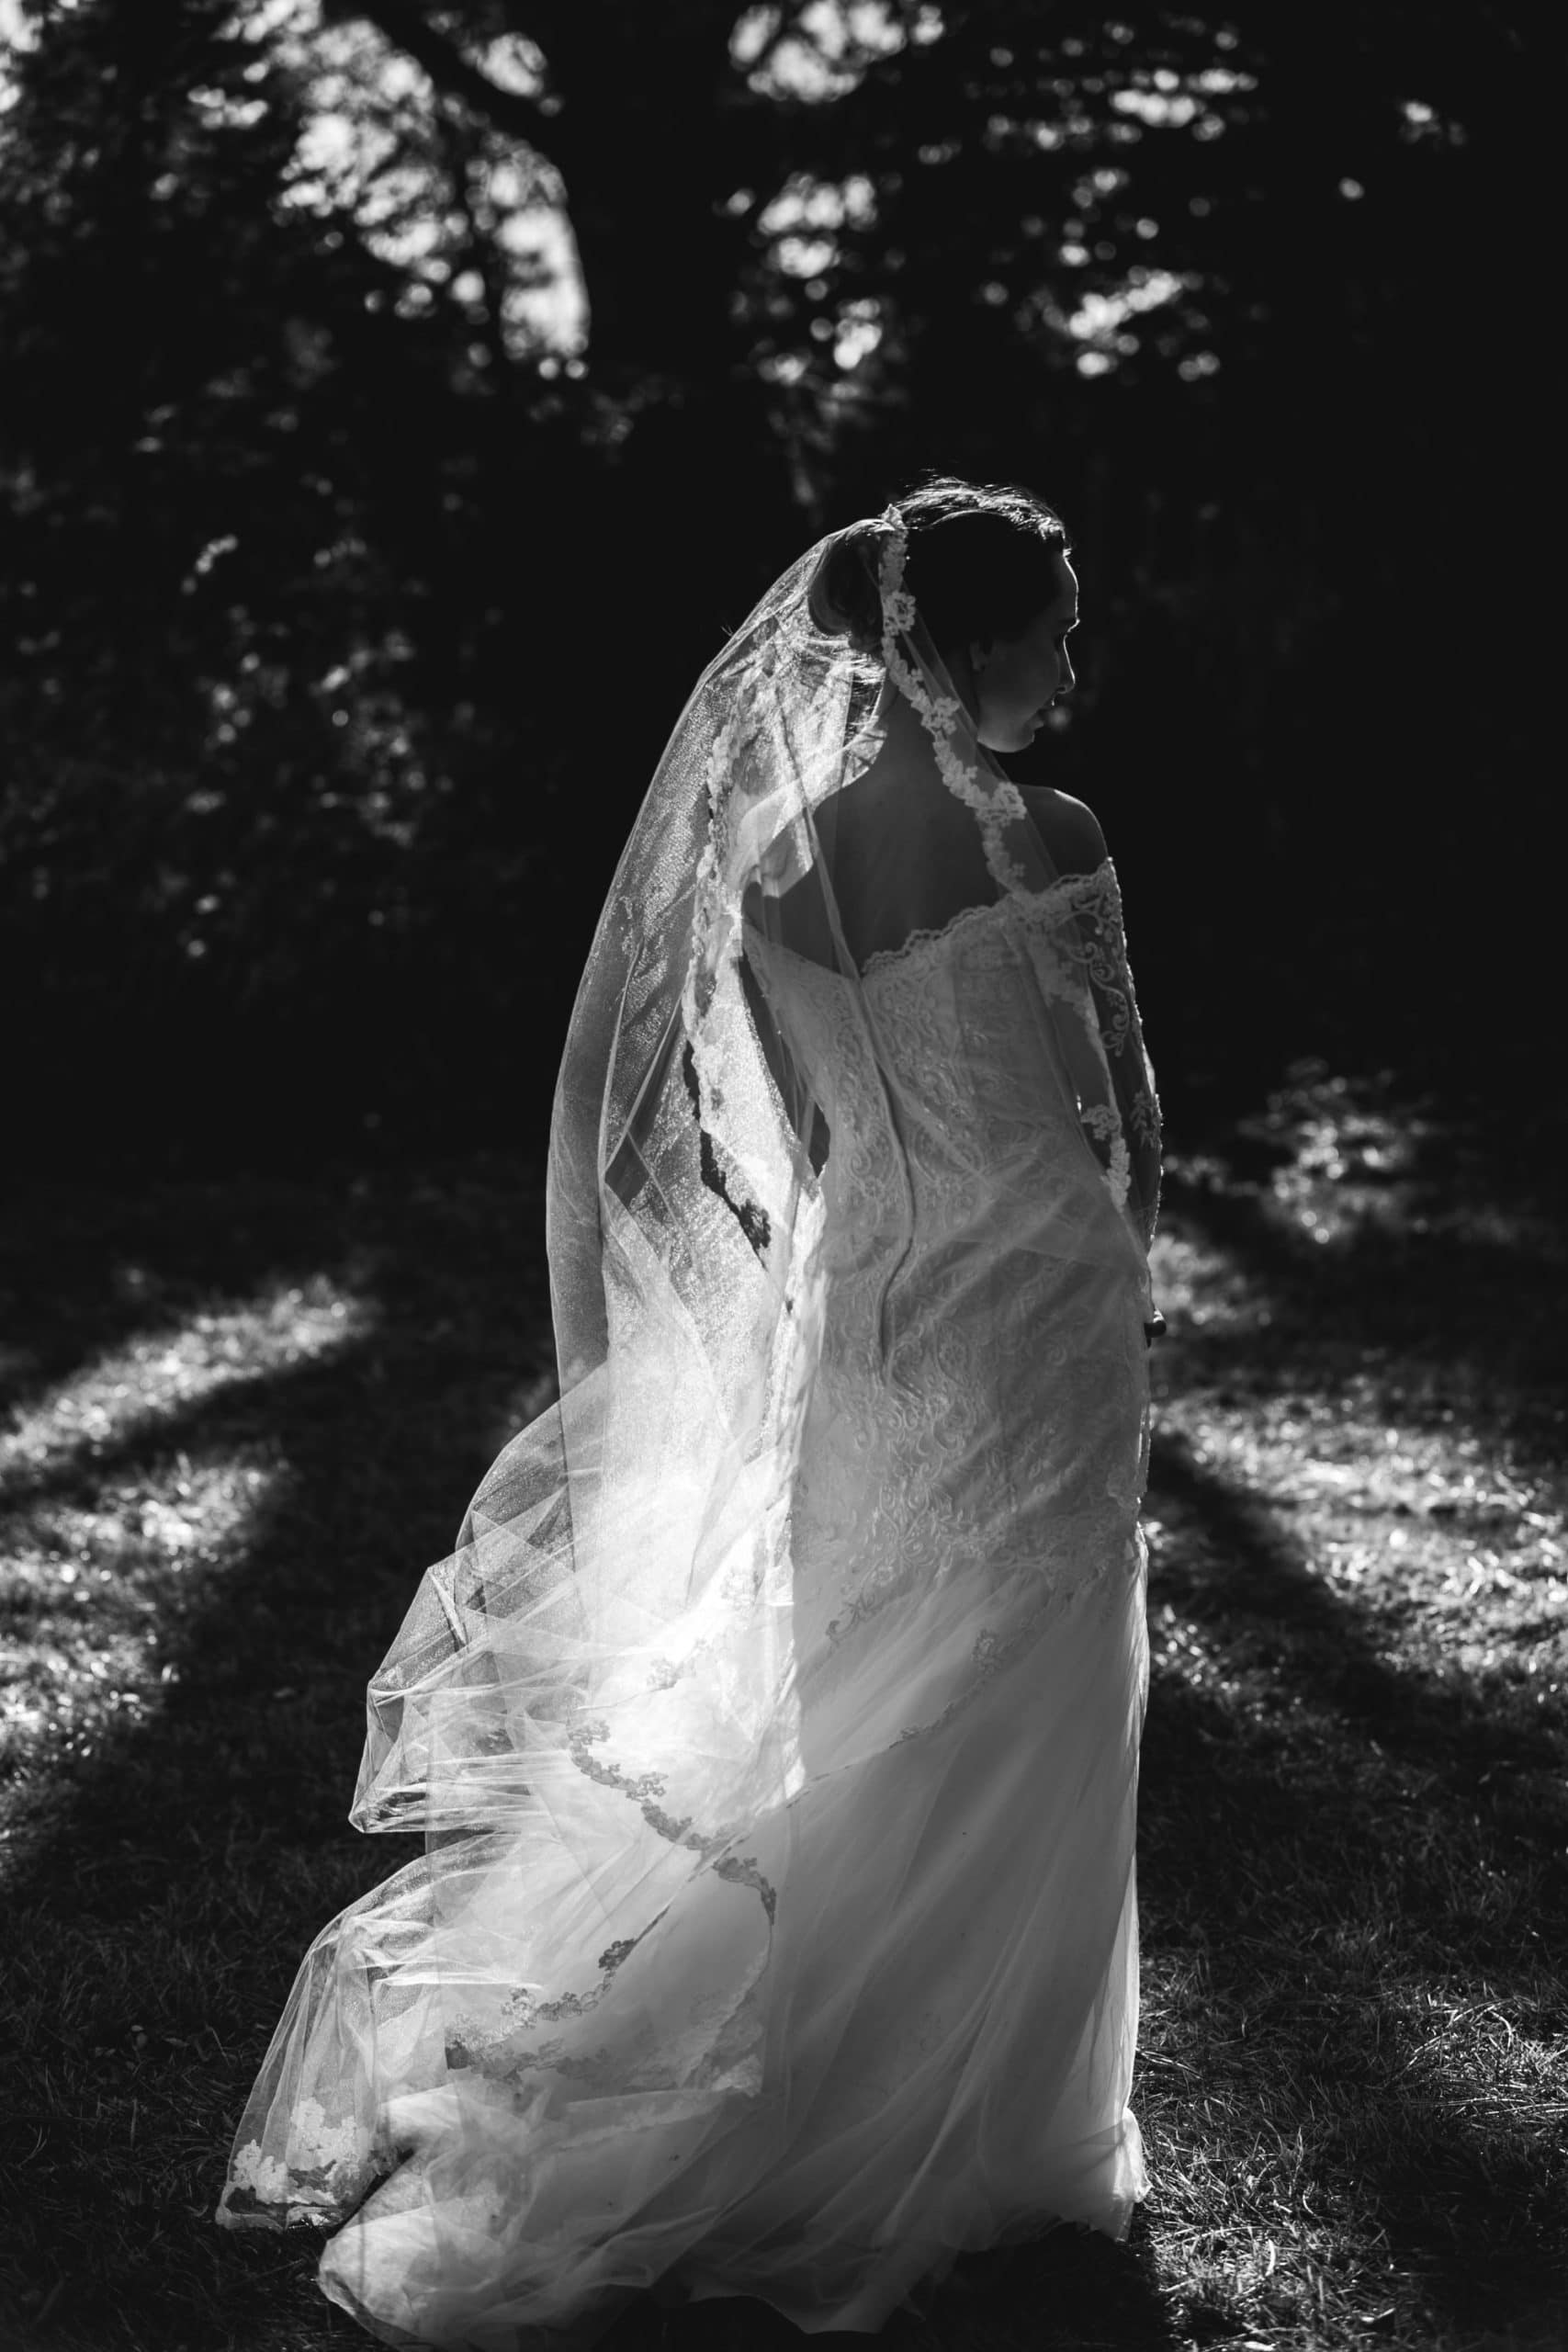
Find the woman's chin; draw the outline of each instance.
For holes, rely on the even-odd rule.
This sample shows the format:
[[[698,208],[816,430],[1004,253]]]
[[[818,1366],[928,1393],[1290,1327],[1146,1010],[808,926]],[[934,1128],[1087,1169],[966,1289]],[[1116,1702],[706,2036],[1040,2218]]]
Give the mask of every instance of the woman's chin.
[[[1033,743],[1044,722],[1042,718],[1021,722],[1008,729],[993,729],[978,734],[977,740],[983,748],[994,754],[1003,756],[1025,751]]]

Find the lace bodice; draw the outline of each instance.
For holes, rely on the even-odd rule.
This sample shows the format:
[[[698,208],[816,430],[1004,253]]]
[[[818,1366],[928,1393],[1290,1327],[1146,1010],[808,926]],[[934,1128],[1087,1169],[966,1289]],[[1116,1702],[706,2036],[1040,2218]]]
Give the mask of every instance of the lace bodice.
[[[1109,859],[1091,874],[1065,876],[1046,889],[968,907],[940,930],[920,932],[866,961],[860,995],[836,974],[749,933],[747,952],[791,1049],[809,1073],[833,1137],[823,1178],[831,1244],[840,1265],[861,1262],[899,1233],[909,1245],[957,1238],[971,1217],[993,1218],[1015,1194],[1017,1214],[1048,1222],[1097,1256],[1121,1246],[1101,1211],[1107,1198],[1144,1249],[1152,1234],[1158,1132],[1156,1101],[1137,1024],[1114,871]]]
[[[748,943],[776,1019],[811,1076],[831,1133],[822,1176],[829,1289],[824,1337],[795,1504],[796,1625],[831,1654],[895,1600],[936,1588],[962,1564],[982,1565],[996,1602],[987,1635],[1001,1650],[1050,1602],[1127,1559],[1145,1470],[1146,1250],[1126,1171],[1156,1118],[1123,956],[1114,869],[963,910],[951,923],[869,959],[859,991],[831,972],[760,941]],[[1136,1056],[1137,1088],[1115,1066]]]

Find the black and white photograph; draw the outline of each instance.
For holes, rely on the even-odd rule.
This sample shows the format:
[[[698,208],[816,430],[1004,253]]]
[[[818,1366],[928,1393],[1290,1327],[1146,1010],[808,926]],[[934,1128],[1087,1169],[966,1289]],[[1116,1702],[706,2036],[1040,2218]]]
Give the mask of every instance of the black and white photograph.
[[[0,2352],[763,2352],[880,2338],[889,2352],[1565,2352],[1568,2325],[1568,1125],[1561,1080],[1562,379],[1558,354],[1563,23],[1495,0],[1242,0],[1091,10],[1060,0],[0,0]]]

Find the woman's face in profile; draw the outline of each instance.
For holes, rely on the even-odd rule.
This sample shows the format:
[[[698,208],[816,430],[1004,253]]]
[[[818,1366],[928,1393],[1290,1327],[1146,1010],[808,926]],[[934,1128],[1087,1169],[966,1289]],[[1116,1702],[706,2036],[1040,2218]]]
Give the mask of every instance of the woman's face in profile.
[[[973,679],[971,703],[979,743],[996,752],[1021,752],[1032,741],[1054,698],[1071,691],[1076,679],[1066,640],[1077,621],[1077,579],[1067,558],[1058,552],[1053,558],[1057,590],[1052,600],[1019,635],[974,643],[966,649]]]

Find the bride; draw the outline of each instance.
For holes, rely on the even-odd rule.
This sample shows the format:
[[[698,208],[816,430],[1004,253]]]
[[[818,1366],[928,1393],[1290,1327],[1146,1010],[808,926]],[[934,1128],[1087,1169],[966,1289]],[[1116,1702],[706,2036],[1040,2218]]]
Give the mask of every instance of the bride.
[[[569,1033],[552,1122],[547,1220],[560,1400],[512,1441],[479,1487],[452,1555],[428,1571],[370,1694],[355,1825],[427,1833],[427,1852],[334,1920],[307,1955],[240,2128],[219,2218],[228,2227],[317,2224],[322,2290],[383,2342],[511,2352],[542,2331],[589,2343],[633,2292],[761,2298],[804,2329],[869,2331],[957,2254],[1068,2219],[1120,2234],[1145,2184],[1129,2088],[1136,2027],[1135,1780],[1146,1671],[1141,1534],[1158,1117],[1125,962],[1116,876],[1088,808],[1004,773],[1069,686],[1077,590],[1060,519],[1032,494],[938,479],[811,549],[778,581],[699,680],[652,783],[602,916]]]

